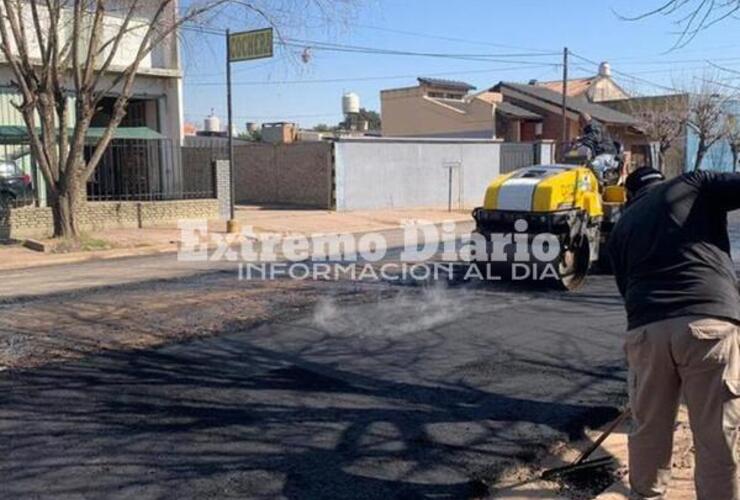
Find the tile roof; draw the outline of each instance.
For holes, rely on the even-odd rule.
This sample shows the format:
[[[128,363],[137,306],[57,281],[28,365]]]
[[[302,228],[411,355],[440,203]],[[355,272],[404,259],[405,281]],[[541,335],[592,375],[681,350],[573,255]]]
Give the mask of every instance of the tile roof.
[[[491,104],[500,102],[501,98],[500,94],[492,92],[487,90],[478,93],[474,95],[474,98],[478,99]]]
[[[468,83],[460,81],[441,79],[436,78],[418,77],[417,79],[419,83],[431,86],[452,89],[467,91],[475,89],[476,87]]]
[[[568,80],[567,91],[567,96],[577,96],[587,92],[590,87],[598,77],[587,77],[589,78],[584,78]],[[562,94],[562,89],[563,87],[562,80],[558,81],[537,82],[535,85],[546,88],[558,93]]]
[[[623,125],[633,125],[637,124],[637,120],[631,116],[599,104],[589,102],[582,98],[570,97],[566,97],[566,107],[571,111],[577,113],[586,113],[590,115],[595,119],[606,124]],[[506,89],[510,89],[528,96],[545,102],[551,105],[561,106],[562,100],[562,94],[541,86],[526,84],[507,82],[500,82],[494,89],[502,93],[505,101],[507,96]]]

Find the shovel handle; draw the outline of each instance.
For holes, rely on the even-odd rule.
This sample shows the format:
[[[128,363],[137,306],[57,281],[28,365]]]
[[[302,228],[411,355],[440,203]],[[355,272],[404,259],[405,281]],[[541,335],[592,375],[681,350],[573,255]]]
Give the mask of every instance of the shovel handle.
[[[594,443],[580,455],[580,457],[575,461],[573,465],[578,465],[582,463],[605,441],[608,436],[612,434],[617,427],[630,417],[631,413],[631,409],[628,406],[604,431]]]

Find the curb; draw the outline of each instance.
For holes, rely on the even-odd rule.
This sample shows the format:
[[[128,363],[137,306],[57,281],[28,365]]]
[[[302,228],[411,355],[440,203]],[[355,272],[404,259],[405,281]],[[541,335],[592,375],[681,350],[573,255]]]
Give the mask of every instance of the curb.
[[[174,254],[178,252],[180,242],[156,245],[138,248],[126,248],[89,252],[79,252],[66,255],[60,254],[58,258],[48,259],[50,254],[43,254],[48,258],[44,260],[26,262],[16,265],[11,262],[0,264],[0,272],[19,271],[30,269],[88,262],[122,259],[132,257],[140,257],[169,254]],[[330,234],[347,235],[354,235],[367,234],[371,230],[361,230],[348,232],[325,232],[302,236],[313,237]],[[402,229],[401,225],[377,228],[372,230],[378,232]],[[465,218],[457,218],[449,220],[459,223],[472,222]],[[432,223],[433,226],[440,226],[444,222]],[[280,239],[290,238],[290,235],[283,235]],[[209,249],[215,248],[209,245]]]
[[[154,245],[136,249],[132,248],[127,248],[93,252],[77,253],[66,255],[60,255],[59,259],[33,261],[25,262],[16,266],[11,263],[7,265],[0,264],[0,272],[11,271],[17,271],[42,267],[80,263],[90,261],[95,261],[121,259],[129,257],[158,255],[160,254],[177,253],[177,244],[167,244],[165,245]]]

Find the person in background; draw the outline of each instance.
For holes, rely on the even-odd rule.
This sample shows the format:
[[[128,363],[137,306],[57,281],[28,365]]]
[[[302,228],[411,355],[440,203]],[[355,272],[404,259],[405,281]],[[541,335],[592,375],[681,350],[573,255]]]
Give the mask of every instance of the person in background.
[[[619,291],[624,298],[628,323],[625,350],[629,366],[628,387],[634,427],[629,437],[629,478],[634,495],[638,498],[664,498],[671,475],[673,432],[681,395],[687,404],[696,453],[695,482],[699,500],[731,500],[740,498],[738,487],[738,449],[740,438],[740,298],[727,228],[727,213],[740,208],[740,174],[697,171],[666,181],[660,171],[642,166],[626,179],[627,204],[610,237],[608,249]]]
[[[580,142],[590,148],[594,157],[604,154],[610,154],[615,155],[618,153],[613,141],[604,130],[601,124],[596,121],[587,113],[580,114],[580,124],[582,129],[582,133],[580,137]]]

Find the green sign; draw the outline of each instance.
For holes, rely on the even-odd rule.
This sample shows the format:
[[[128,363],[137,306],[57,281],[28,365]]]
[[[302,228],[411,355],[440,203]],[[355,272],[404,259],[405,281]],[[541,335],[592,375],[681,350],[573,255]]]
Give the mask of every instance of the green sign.
[[[234,62],[265,58],[269,58],[273,56],[273,28],[263,29],[231,34],[229,38],[229,62]]]

